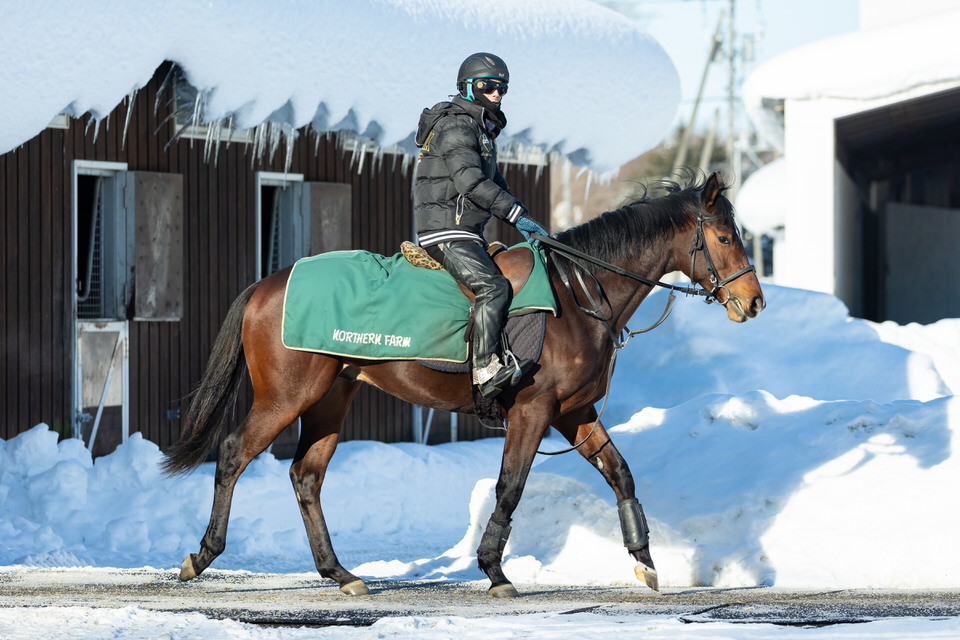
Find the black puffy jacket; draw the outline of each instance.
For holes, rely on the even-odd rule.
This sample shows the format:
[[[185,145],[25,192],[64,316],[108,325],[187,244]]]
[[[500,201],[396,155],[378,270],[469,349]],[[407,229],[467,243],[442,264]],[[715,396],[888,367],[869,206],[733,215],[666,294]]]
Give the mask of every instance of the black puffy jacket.
[[[415,140],[421,150],[414,189],[416,226],[421,246],[428,246],[448,241],[477,239],[483,242],[483,229],[492,214],[513,224],[525,209],[510,192],[508,185],[498,170],[495,138],[506,123],[506,119],[501,112],[493,112],[456,95],[451,102],[442,102],[422,112]]]

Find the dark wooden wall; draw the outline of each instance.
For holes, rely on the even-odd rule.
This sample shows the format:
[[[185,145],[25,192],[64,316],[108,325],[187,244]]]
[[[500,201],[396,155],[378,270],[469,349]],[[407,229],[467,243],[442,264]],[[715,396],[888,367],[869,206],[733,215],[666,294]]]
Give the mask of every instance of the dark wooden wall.
[[[169,68],[165,63],[135,98],[126,139],[122,136],[128,105],[122,104],[98,126],[89,116],[71,119],[68,130],[48,128],[14,151],[0,156],[0,262],[6,269],[0,281],[0,438],[8,439],[42,421],[66,437],[71,434],[72,320],[71,162],[75,159],[126,162],[130,170],[183,174],[184,312],[180,322],[130,322],[131,433],[138,431],[164,449],[180,435],[175,411],[200,377],[217,332],[232,300],[255,278],[255,172],[285,170],[283,143],[272,158],[252,159],[250,145],[222,143],[215,159],[204,160],[204,141],[183,139],[168,143],[175,130],[165,105],[155,112],[158,89]],[[366,155],[362,168],[338,144],[335,136],[300,130],[288,171],[303,174],[306,180],[352,184],[353,247],[391,255],[413,234],[411,187],[412,164],[399,157]],[[373,439],[390,442],[412,439],[411,407],[373,388],[363,388],[354,403],[343,434],[343,439]],[[549,218],[549,171],[507,164],[503,170],[514,191],[540,221]],[[460,419],[459,439],[471,439],[493,435],[470,418]],[[249,384],[240,397],[238,420],[250,404]],[[438,418],[430,441],[443,441],[444,418]],[[512,227],[494,232],[507,242],[520,241]]]

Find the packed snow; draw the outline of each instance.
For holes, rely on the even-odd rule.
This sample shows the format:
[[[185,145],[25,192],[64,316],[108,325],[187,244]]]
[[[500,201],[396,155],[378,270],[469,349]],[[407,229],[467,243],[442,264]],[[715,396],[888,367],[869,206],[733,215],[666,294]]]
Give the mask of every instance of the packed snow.
[[[952,391],[960,387],[960,318],[925,325],[878,324],[851,318],[839,300],[826,294],[766,285],[767,311],[744,325],[728,322],[722,309],[689,299],[679,300],[670,319],[655,331],[634,338],[619,358],[605,422],[632,468],[651,529],[652,551],[663,586],[862,588],[960,588],[960,555],[952,552],[960,525],[960,457],[954,451],[960,431],[960,406]],[[43,424],[0,444],[0,563],[8,572],[27,567],[152,567],[175,570],[188,552],[196,552],[210,513],[214,466],[206,463],[191,476],[168,478],[159,471],[159,447],[136,434],[112,454],[93,460],[79,439],[61,440]],[[356,441],[340,444],[323,487],[324,508],[338,555],[347,568],[365,578],[483,581],[474,553],[492,506],[502,439],[429,446]],[[503,564],[508,577],[520,584],[636,585],[632,561],[623,549],[614,497],[598,473],[576,453],[538,459],[515,517]],[[212,568],[297,573],[315,570],[287,472],[288,463],[265,453],[253,462],[237,484],[226,551]],[[379,630],[411,638],[419,632],[451,636],[475,621],[408,619],[378,622]],[[137,610],[112,612],[121,628],[172,628],[180,617]],[[631,323],[635,329],[653,322],[667,297],[659,292],[646,301]],[[549,626],[550,615],[513,620],[517,628]],[[650,617],[651,632],[667,635],[675,620]],[[229,622],[209,622],[212,637],[227,637]],[[563,442],[553,436],[542,447],[557,449]]]
[[[279,1],[245,0],[227,5],[200,0],[134,3],[118,0],[89,4],[57,0],[42,0],[26,3],[0,2],[0,24],[4,26],[0,47],[0,154],[33,138],[59,113],[103,119],[134,90],[145,86],[164,59],[178,63],[204,99],[203,117],[209,121],[233,115],[236,128],[252,128],[266,120],[321,131],[348,129],[368,137],[381,146],[400,145],[412,152],[412,138],[421,110],[453,95],[460,61],[477,50],[500,54],[511,70],[510,94],[503,101],[509,123],[503,139],[563,152],[583,166],[609,172],[658,144],[673,120],[680,98],[680,82],[674,65],[659,43],[626,17],[586,0],[357,0]]]
[[[888,619],[859,624],[844,624],[818,629],[776,626],[771,624],[743,624],[723,622],[689,625],[673,616],[599,616],[588,613],[538,614],[484,618],[446,617],[440,618],[390,617],[379,620],[369,627],[285,628],[266,628],[231,620],[214,620],[198,614],[174,614],[129,607],[121,609],[48,608],[41,617],[26,609],[0,609],[0,625],[8,621],[18,623],[4,630],[4,640],[33,640],[44,637],[68,638],[75,640],[122,638],[177,640],[304,640],[335,638],[358,640],[376,640],[387,638],[398,640],[488,640],[492,638],[522,638],[532,640],[609,640],[613,638],[641,638],[645,640],[770,640],[806,640],[812,638],[819,640],[955,640],[960,632],[960,622],[952,619]]]

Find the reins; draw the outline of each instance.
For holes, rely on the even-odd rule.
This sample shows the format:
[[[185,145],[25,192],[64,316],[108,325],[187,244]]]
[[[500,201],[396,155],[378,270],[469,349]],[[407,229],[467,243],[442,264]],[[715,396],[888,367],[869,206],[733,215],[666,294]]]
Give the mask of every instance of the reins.
[[[730,294],[726,284],[756,269],[751,264],[730,275],[721,279],[706,245],[703,229],[703,222],[722,218],[718,215],[710,216],[696,215],[697,226],[696,233],[690,252],[691,258],[691,279],[694,272],[697,251],[703,251],[713,289],[709,292],[703,287],[678,285],[650,279],[646,277],[587,254],[543,234],[533,233],[532,237],[551,249],[550,257],[563,284],[580,310],[589,316],[601,321],[614,346],[608,367],[606,385],[600,410],[589,433],[581,440],[570,447],[556,451],[536,451],[543,455],[557,455],[576,450],[586,442],[594,433],[606,407],[618,352],[625,347],[633,336],[651,331],[664,322],[671,312],[676,298],[675,292],[704,297],[706,303],[717,302],[725,306],[730,299]],[[617,274],[651,286],[659,286],[669,290],[668,301],[660,318],[649,327],[639,330],[631,330],[625,326],[619,336],[602,312],[603,302],[611,306],[599,281],[580,260],[591,263]],[[575,267],[573,272],[583,292],[590,304],[589,308],[582,305],[574,290],[567,267],[557,259],[558,254]],[[596,292],[595,298],[583,277],[584,272],[588,275]],[[720,302],[718,295],[721,290],[727,291],[726,299]]]

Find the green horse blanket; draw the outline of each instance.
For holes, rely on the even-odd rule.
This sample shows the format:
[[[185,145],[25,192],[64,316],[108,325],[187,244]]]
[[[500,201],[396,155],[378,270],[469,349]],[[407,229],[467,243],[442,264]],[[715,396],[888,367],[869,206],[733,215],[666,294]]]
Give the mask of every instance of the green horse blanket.
[[[424,359],[466,362],[469,348],[463,336],[470,317],[470,302],[449,273],[412,266],[400,253],[387,257],[364,251],[338,251],[305,258],[296,262],[290,274],[284,300],[282,335],[284,345],[290,349],[369,359]],[[541,309],[557,314],[557,304],[547,275],[543,252],[523,243],[517,246],[532,250],[535,258],[533,271],[524,286],[512,299],[509,314],[513,315]]]

